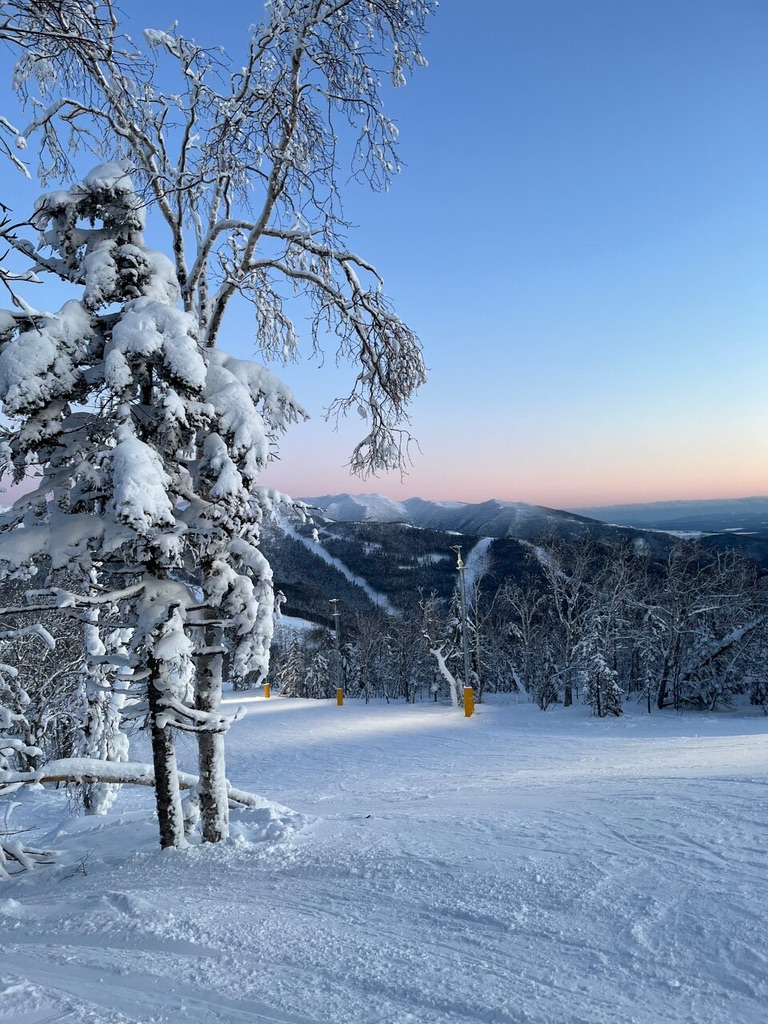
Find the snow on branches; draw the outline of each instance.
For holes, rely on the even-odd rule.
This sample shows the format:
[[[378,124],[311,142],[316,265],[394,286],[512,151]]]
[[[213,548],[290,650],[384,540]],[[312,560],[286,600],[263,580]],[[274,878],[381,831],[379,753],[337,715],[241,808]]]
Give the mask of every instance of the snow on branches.
[[[163,218],[170,234],[175,276],[185,311],[196,318],[201,348],[216,346],[231,299],[241,296],[254,307],[256,348],[267,358],[291,359],[299,347],[290,304],[297,294],[311,310],[311,342],[318,349],[335,337],[338,357],[357,367],[352,389],[330,409],[331,416],[362,411],[368,421],[365,434],[351,454],[350,467],[361,474],[403,467],[408,458],[407,404],[426,376],[417,336],[393,311],[374,265],[348,248],[341,185],[353,178],[376,189],[386,189],[399,168],[397,127],[384,111],[384,83],[403,85],[410,71],[426,63],[420,45],[435,4],[430,0],[349,0],[339,5],[317,0],[282,0],[266,5],[262,21],[252,27],[246,53],[237,59],[184,38],[176,29],[144,31],[150,55],[143,61],[120,46],[116,23],[104,25],[105,46],[74,56],[88,82],[84,96],[73,87],[55,103],[42,86],[24,136],[44,139],[42,161],[47,171],[73,176],[71,153],[105,142],[101,151],[113,162],[98,170],[108,195],[124,184],[128,166],[141,198],[132,212],[137,219],[150,207]],[[87,301],[97,302],[113,276],[127,279],[120,262],[142,257],[131,253],[130,221],[123,237],[106,243],[93,254],[100,276],[92,275]],[[44,201],[40,214],[56,212],[59,236],[66,241],[72,194],[53,194]],[[31,101],[34,78],[30,63],[23,61],[19,77]],[[141,88],[130,88],[126,61],[135,58]],[[82,18],[97,17],[112,7],[86,4]],[[62,145],[57,126],[69,132],[69,146]],[[155,63],[158,72],[144,81],[147,65]],[[92,192],[97,183],[93,173],[85,183]],[[80,240],[73,224],[71,244]],[[161,282],[157,267],[151,279]],[[52,6],[69,8],[66,0]]]
[[[26,565],[77,568],[83,585],[57,604],[83,610],[90,647],[97,651],[93,610],[106,594],[134,631],[127,647],[134,685],[140,682],[151,691],[147,709],[159,734],[173,727],[220,734],[230,723],[218,711],[218,697],[202,703],[193,696],[194,661],[200,648],[207,652],[206,629],[214,620],[233,634],[232,672],[265,674],[272,622],[271,572],[258,549],[258,523],[263,512],[251,493],[270,455],[269,438],[303,414],[288,390],[266,369],[199,346],[197,321],[174,304],[180,294],[171,263],[144,245],[135,193],[122,165],[98,167],[79,184],[38,202],[36,219],[55,258],[41,257],[41,265],[82,287],[82,297],[25,329],[19,317],[0,351],[0,398],[12,420],[4,451],[18,478],[30,470],[39,477],[38,487],[0,519],[0,564],[13,573]],[[200,567],[207,610],[201,612],[190,569]],[[109,591],[113,577],[129,585]]]
[[[250,33],[244,58],[201,47],[175,30],[144,32],[147,57],[121,33],[111,0],[52,0],[41,7],[17,0],[4,5],[0,39],[17,49],[16,90],[32,111],[24,129],[0,121],[0,137],[37,140],[41,176],[73,181],[81,152],[98,153],[103,162],[76,184],[41,197],[31,221],[42,237],[37,249],[8,228],[0,235],[32,264],[29,274],[52,274],[81,292],[56,314],[36,315],[13,290],[14,275],[2,275],[17,309],[0,314],[0,397],[12,422],[0,435],[0,470],[36,478],[36,488],[0,521],[0,568],[13,574],[40,567],[81,573],[82,587],[46,595],[99,630],[95,607],[112,607],[134,630],[127,649],[135,684],[142,679],[152,734],[163,846],[183,843],[170,726],[193,722],[200,750],[200,805],[205,839],[222,839],[227,831],[220,702],[223,655],[236,675],[266,673],[273,609],[271,570],[259,550],[259,523],[275,498],[258,484],[278,434],[305,414],[288,389],[268,369],[219,351],[226,313],[234,297],[247,300],[254,310],[256,352],[265,358],[291,359],[299,347],[290,303],[310,312],[309,335],[314,350],[335,339],[337,357],[354,364],[354,386],[330,410],[338,416],[354,410],[366,420],[365,435],[351,454],[350,467],[361,474],[404,467],[408,457],[407,404],[426,376],[418,338],[392,309],[375,266],[348,248],[340,185],[351,177],[382,190],[399,169],[396,126],[383,110],[384,82],[402,86],[408,73],[425,62],[420,47],[434,0],[272,0]],[[144,244],[146,215],[162,220],[169,232],[168,258]]]

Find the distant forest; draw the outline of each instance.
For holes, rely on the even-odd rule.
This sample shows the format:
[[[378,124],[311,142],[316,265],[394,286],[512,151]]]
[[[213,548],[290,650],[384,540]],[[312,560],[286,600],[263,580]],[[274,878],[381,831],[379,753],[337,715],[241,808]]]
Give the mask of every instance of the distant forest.
[[[768,595],[765,572],[755,561],[736,551],[660,535],[628,537],[618,529],[610,540],[493,540],[475,566],[471,555],[479,539],[394,524],[332,524],[321,526],[318,540],[329,554],[397,608],[399,615],[385,614],[363,590],[297,540],[273,533],[266,544],[277,584],[287,596],[283,611],[315,622],[320,628],[302,633],[278,628],[269,677],[287,694],[328,697],[339,684],[354,695],[416,700],[448,698],[468,681],[480,699],[488,692],[519,692],[545,709],[553,703],[586,700],[598,715],[620,714],[623,700],[641,700],[648,710],[727,707],[740,697],[764,705],[768,692],[765,669],[768,640]],[[466,590],[466,625],[461,606],[454,546],[458,540],[471,573]],[[341,609],[338,639],[332,632],[332,597]],[[464,631],[470,662],[470,679],[464,680]]]

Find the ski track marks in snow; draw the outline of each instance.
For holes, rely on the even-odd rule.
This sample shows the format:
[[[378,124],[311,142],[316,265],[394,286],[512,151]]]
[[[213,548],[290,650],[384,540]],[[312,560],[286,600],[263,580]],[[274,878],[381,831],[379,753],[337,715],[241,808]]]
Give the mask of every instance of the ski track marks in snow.
[[[471,719],[441,707],[245,699],[253,712],[230,732],[230,774],[234,782],[297,809],[303,829],[272,834],[240,812],[232,816],[236,838],[220,848],[198,847],[179,853],[157,853],[146,793],[123,791],[116,819],[54,822],[65,809],[57,793],[25,795],[24,816],[40,815],[63,849],[63,864],[53,873],[24,876],[0,890],[0,1024],[167,1024],[185,1020],[211,1024],[763,1024],[768,996],[768,945],[764,923],[766,748],[767,720],[746,714],[645,716],[632,708],[623,720],[597,722],[582,708],[549,711],[492,699]]]

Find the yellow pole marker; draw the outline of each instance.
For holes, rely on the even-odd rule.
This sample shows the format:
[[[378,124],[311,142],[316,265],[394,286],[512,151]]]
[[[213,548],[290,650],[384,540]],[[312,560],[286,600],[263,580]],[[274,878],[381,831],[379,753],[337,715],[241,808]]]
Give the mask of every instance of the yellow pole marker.
[[[268,682],[264,684],[264,690],[263,695],[265,699],[269,699],[271,695],[271,686]]]
[[[463,700],[465,717],[470,717],[474,712],[475,701],[473,688],[469,687],[464,687],[463,692]]]
[[[344,701],[344,696],[343,689],[339,688],[336,691],[337,706],[342,706]]]

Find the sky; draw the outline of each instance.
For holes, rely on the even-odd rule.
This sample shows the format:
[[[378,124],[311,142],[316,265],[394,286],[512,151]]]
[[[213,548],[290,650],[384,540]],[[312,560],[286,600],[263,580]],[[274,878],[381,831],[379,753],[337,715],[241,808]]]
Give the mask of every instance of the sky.
[[[399,124],[404,168],[387,194],[373,194],[351,182],[345,193],[351,247],[377,266],[399,314],[418,332],[430,377],[412,405],[410,429],[417,440],[408,473],[359,480],[345,466],[361,428],[358,418],[335,429],[322,413],[352,378],[349,370],[336,365],[332,344],[323,363],[311,358],[279,371],[313,417],[282,439],[280,459],[265,474],[264,483],[299,497],[373,490],[393,497],[477,501],[494,498],[562,508],[644,501],[768,494],[768,60],[768,4],[759,0],[447,0],[432,20],[424,48],[430,66],[385,95],[386,108]],[[258,13],[235,0],[219,0],[214,8],[197,0],[137,0],[129,5],[133,27],[165,28],[178,17],[180,30],[206,44],[222,43],[235,58],[243,49],[247,25]],[[249,319],[228,325],[233,347],[249,355]]]

